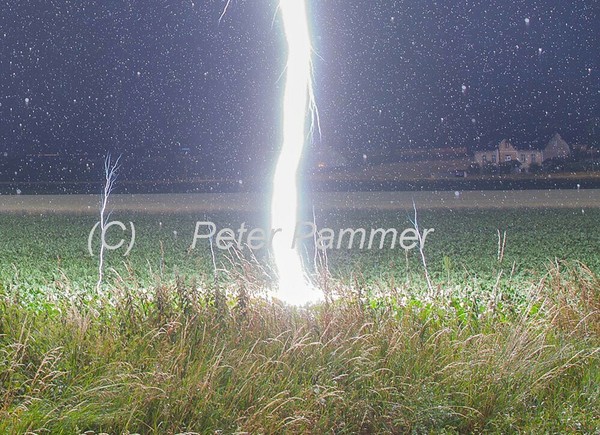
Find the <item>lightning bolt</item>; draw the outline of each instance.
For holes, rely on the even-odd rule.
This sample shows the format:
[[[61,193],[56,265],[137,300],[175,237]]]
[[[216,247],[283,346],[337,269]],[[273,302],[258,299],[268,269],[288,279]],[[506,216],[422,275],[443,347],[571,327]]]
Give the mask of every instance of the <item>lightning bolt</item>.
[[[223,18],[227,12],[231,2],[231,0],[227,0],[224,8],[218,20],[219,24],[220,24]]]
[[[292,246],[298,216],[299,200],[298,171],[302,156],[304,146],[318,122],[318,113],[314,97],[312,82],[312,66],[311,57],[312,51],[305,0],[281,0],[279,7],[282,18],[288,49],[286,72],[286,82],[283,100],[283,139],[273,179],[271,206],[271,228],[281,230],[273,239],[272,251],[279,278],[277,298],[292,305],[303,305],[321,300],[323,295],[310,285],[304,272],[300,255]],[[309,112],[311,116],[310,127],[307,132],[307,119]]]

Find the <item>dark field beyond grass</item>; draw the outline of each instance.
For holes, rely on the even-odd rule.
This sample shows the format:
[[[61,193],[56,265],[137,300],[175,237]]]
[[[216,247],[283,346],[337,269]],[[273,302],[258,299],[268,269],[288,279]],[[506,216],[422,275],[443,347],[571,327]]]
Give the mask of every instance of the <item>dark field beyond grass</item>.
[[[105,280],[100,294],[95,291],[97,259],[87,254],[87,238],[96,217],[79,215],[0,215],[0,433],[288,433],[599,433],[600,385],[600,235],[598,210],[446,210],[421,210],[417,219],[421,228],[435,228],[423,249],[433,286],[427,286],[422,258],[417,250],[333,250],[320,260],[315,279],[334,298],[317,307],[294,309],[260,297],[272,281],[272,271],[263,253],[216,252],[217,276],[208,243],[189,250],[196,220],[213,220],[221,226],[260,225],[260,216],[220,213],[211,216],[116,214],[112,218],[136,224],[136,244],[128,258],[117,252],[108,253]],[[408,228],[414,214],[404,211],[366,212],[318,215],[318,227]]]

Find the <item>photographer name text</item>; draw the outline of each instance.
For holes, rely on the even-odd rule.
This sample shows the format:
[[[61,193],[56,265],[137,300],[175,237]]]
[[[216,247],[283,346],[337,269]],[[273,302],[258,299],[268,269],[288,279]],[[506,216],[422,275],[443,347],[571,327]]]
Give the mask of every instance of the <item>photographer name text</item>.
[[[321,250],[344,249],[392,249],[401,248],[408,251],[416,248],[423,249],[428,236],[433,233],[434,229],[423,229],[421,233],[414,228],[407,228],[401,231],[394,228],[374,228],[370,229],[360,228],[345,228],[336,230],[329,228],[319,228],[312,222],[305,221],[297,223],[290,241],[290,248],[295,249],[301,242],[314,241],[316,248]],[[214,244],[218,249],[227,250],[234,248],[241,249],[246,246],[253,250],[258,250],[271,246],[275,237],[285,237],[281,228],[268,230],[261,228],[249,228],[244,221],[237,229],[231,228],[224,228],[218,229],[214,222],[206,221],[197,221],[195,228],[191,249],[195,249],[197,242],[207,240]]]

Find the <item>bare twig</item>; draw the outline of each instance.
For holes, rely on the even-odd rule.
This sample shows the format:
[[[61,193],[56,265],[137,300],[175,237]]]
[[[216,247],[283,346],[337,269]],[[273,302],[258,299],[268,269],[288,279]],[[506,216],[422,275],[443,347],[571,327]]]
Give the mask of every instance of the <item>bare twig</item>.
[[[413,197],[414,221],[412,221],[418,240],[419,250],[424,270],[430,296],[433,296],[434,292],[433,285],[431,281],[425,256],[423,248],[424,246],[422,236],[419,230],[417,208]]]
[[[104,257],[106,226],[109,220],[111,212],[107,214],[106,211],[109,197],[113,190],[118,170],[120,166],[119,162],[121,157],[120,155],[113,163],[109,152],[105,158],[104,164],[105,176],[105,182],[103,191],[101,195],[100,212],[100,226],[101,238],[98,269],[98,279],[96,287],[96,292],[100,294],[103,277]]]
[[[505,249],[506,243],[506,238],[507,234],[504,230],[502,234],[498,228],[497,232],[498,238],[498,244],[497,259],[498,263],[502,263],[504,256]]]

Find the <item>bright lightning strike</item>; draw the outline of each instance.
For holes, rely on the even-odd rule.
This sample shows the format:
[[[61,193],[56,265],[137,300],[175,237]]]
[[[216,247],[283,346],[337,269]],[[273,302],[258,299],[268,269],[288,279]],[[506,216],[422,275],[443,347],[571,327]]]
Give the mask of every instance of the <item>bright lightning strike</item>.
[[[220,24],[222,20],[225,15],[226,14],[231,2],[231,0],[227,0],[227,1],[223,10],[218,20],[219,24]]]
[[[283,141],[273,180],[273,189],[271,205],[271,228],[282,230],[273,238],[273,253],[279,279],[277,298],[292,305],[303,305],[321,300],[323,295],[309,284],[303,270],[301,259],[297,251],[292,247],[298,212],[298,171],[305,143],[309,136],[306,126],[307,112],[311,113],[312,119],[310,131],[312,132],[314,121],[318,121],[312,86],[311,44],[305,2],[304,0],[281,0],[280,9],[288,46],[288,56],[286,70],[286,83],[283,104]]]

